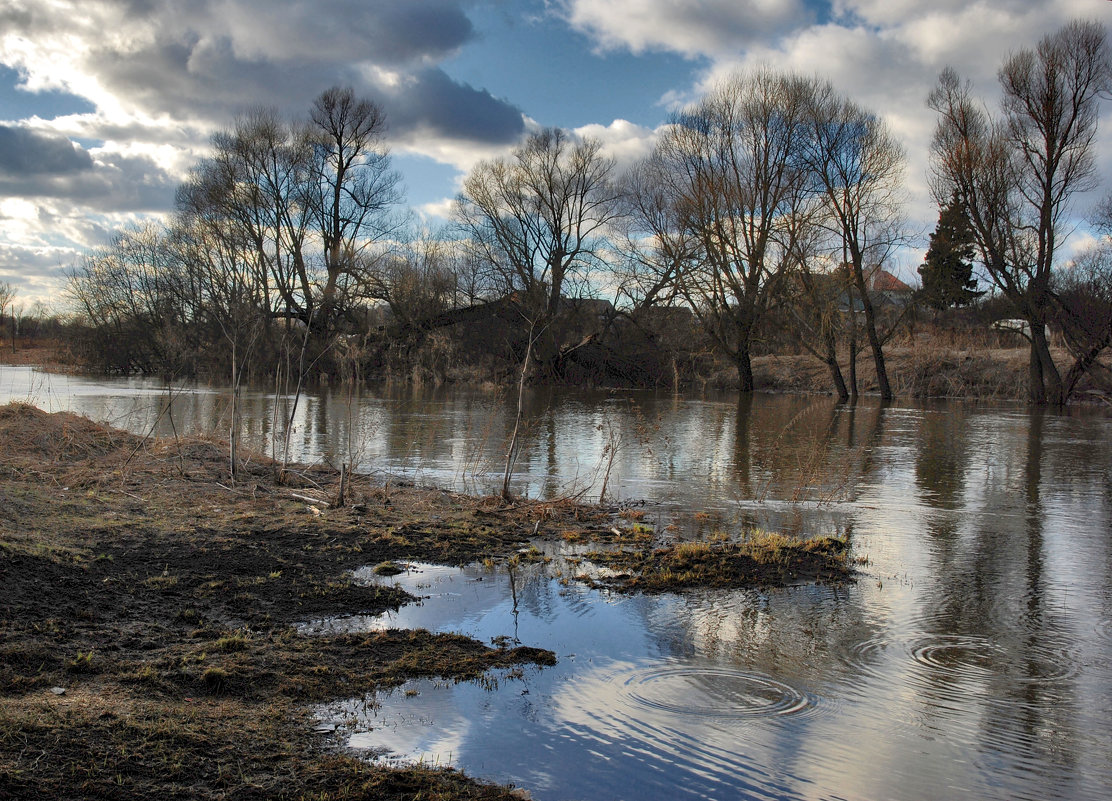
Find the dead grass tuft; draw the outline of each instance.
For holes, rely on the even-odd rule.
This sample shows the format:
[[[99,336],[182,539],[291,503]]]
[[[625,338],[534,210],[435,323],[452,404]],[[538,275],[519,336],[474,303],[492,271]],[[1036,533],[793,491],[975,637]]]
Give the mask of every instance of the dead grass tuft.
[[[770,532],[754,531],[742,542],[732,542],[716,536],[709,540],[678,543],[654,550],[638,549],[590,553],[588,559],[618,572],[615,578],[600,582],[624,591],[664,592],[707,587],[734,588],[753,586],[781,586],[803,582],[852,580],[852,569],[846,557],[847,543],[842,539],[826,537],[801,540]]]

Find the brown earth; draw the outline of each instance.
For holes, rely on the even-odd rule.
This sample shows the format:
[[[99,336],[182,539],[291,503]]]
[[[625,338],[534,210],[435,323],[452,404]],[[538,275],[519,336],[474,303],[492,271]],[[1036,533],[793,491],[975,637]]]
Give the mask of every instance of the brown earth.
[[[0,799],[508,799],[522,796],[509,788],[478,783],[452,770],[392,769],[359,759],[313,729],[310,705],[365,695],[421,675],[474,680],[490,669],[525,663],[553,664],[555,655],[538,647],[492,647],[465,637],[416,631],[314,636],[300,634],[295,623],[344,614],[381,612],[413,600],[398,589],[362,585],[350,578],[353,568],[410,559],[449,564],[520,558],[523,544],[533,538],[621,543],[631,563],[651,568],[657,542],[633,514],[619,520],[610,511],[567,502],[515,504],[408,486],[381,486],[357,475],[349,484],[345,506],[337,505],[338,475],[324,468],[297,468],[280,484],[274,462],[248,457],[234,485],[228,478],[227,446],[203,439],[145,440],[68,413],[48,414],[22,403],[0,407]],[[703,573],[694,584],[717,585],[740,563],[724,551],[716,573]],[[834,577],[830,572],[806,574],[803,560],[793,567],[780,539],[773,543],[794,579]],[[736,574],[731,585],[769,581],[769,576]],[[699,551],[704,570],[716,552]]]
[[[513,553],[535,530],[552,533],[559,519],[590,516],[573,506],[511,506],[439,491],[374,487],[361,478],[350,488],[356,504],[341,509],[328,505],[335,477],[323,471],[303,471],[293,487],[276,484],[273,464],[251,459],[234,487],[227,479],[226,449],[206,440],[147,441],[70,414],[47,414],[28,405],[0,406],[0,799],[137,798],[511,798],[509,789],[478,784],[452,771],[385,769],[341,753],[312,732],[309,704],[357,696],[419,676],[473,679],[491,667],[554,662],[552,653],[536,648],[493,648],[461,636],[412,631],[330,636],[300,636],[293,623],[344,613],[377,613],[411,600],[400,590],[361,586],[349,579],[350,569],[398,557],[454,563]]]
[[[0,364],[15,365],[34,365],[56,370],[72,369],[73,361],[63,343],[54,340],[44,339],[17,338],[16,347],[12,347],[11,340],[0,338]]]
[[[775,534],[754,532],[744,541],[694,542],[673,543],[663,547],[589,553],[591,562],[611,568],[612,576],[592,582],[626,592],[661,593],[696,588],[728,588],[784,586],[800,583],[843,582],[852,579],[852,569],[847,558],[848,543],[841,538],[819,537],[802,541]]]

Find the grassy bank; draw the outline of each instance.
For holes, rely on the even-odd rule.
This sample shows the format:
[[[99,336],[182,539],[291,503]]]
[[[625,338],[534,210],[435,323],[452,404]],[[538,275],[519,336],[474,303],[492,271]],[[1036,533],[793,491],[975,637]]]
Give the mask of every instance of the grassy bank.
[[[389,769],[354,757],[312,729],[311,705],[364,695],[423,675],[470,680],[493,668],[554,662],[542,642],[519,648],[492,647],[465,637],[416,631],[307,636],[295,624],[343,614],[381,612],[413,600],[397,588],[361,585],[350,578],[354,568],[410,559],[452,564],[516,558],[531,537],[615,541],[615,522],[605,510],[558,503],[513,505],[436,490],[381,486],[359,476],[351,483],[347,506],[333,504],[339,479],[330,469],[297,468],[292,484],[276,484],[272,462],[249,458],[236,485],[228,481],[225,445],[201,439],[145,440],[70,414],[48,414],[23,404],[0,407],[0,799],[262,799],[505,799],[519,797],[509,788],[485,785],[449,770]],[[735,572],[736,561],[714,552],[703,555],[725,572]],[[737,574],[734,579],[757,583],[768,577]],[[718,584],[708,573],[693,583]]]

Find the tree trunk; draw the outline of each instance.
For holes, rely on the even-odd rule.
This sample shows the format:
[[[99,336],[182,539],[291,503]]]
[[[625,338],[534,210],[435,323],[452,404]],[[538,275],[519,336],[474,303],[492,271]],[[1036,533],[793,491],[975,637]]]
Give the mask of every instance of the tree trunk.
[[[866,334],[873,356],[879,392],[882,400],[891,400],[893,396],[888,377],[881,342],[876,329],[875,312],[867,291],[864,273],[864,266],[859,253],[853,253],[853,263],[854,281],[861,298],[865,319]]]
[[[534,336],[535,322],[530,326],[528,342],[519,381],[515,422],[507,453],[505,469],[501,493],[502,499],[507,502],[512,502],[514,498],[509,485],[515,459],[520,427],[523,415],[523,405],[524,389],[529,367],[530,358],[535,342]]]
[[[851,401],[856,401],[859,396],[859,383],[857,373],[857,357],[858,353],[857,338],[857,330],[856,315],[853,309],[853,295],[852,290],[848,293],[850,310],[849,365]]]
[[[1063,405],[1065,401],[1062,379],[1050,353],[1045,324],[1029,320],[1031,339],[1031,401],[1040,405]]]
[[[826,362],[831,375],[837,397],[839,402],[844,402],[850,398],[839,364],[835,358]]]
[[[238,456],[237,452],[238,430],[238,417],[239,413],[238,404],[239,377],[237,370],[237,349],[235,340],[232,339],[232,366],[231,373],[232,381],[230,439],[230,449],[229,453],[230,463],[230,478],[233,486],[237,477],[237,468]]]
[[[739,382],[739,391],[743,393],[749,393],[754,391],[754,381],[750,355],[747,341],[736,355],[736,360]]]
[[[838,362],[837,355],[836,342],[831,331],[826,338],[826,352],[824,361],[828,366],[839,402],[846,402],[849,398],[849,394]]]

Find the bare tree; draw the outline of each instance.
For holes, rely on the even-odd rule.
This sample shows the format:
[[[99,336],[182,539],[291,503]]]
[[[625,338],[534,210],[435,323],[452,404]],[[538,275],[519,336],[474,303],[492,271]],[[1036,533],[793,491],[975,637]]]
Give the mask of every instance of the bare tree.
[[[161,224],[150,222],[121,229],[109,244],[88,252],[69,274],[68,291],[79,311],[92,328],[92,336],[78,344],[89,356],[99,360],[104,368],[123,372],[172,373],[177,371],[186,333],[184,311],[176,288],[180,263],[169,246],[167,231]]]
[[[546,337],[547,353],[534,354],[542,365],[549,366],[558,348],[550,322],[557,315],[562,295],[578,283],[586,281],[590,270],[602,263],[606,227],[618,217],[617,189],[611,180],[615,163],[601,154],[601,142],[590,138],[575,140],[560,129],[547,129],[532,135],[507,158],[479,163],[467,178],[456,206],[457,219],[469,237],[474,253],[500,281],[503,294],[515,294],[528,326]],[[535,345],[540,339],[530,336]]]
[[[417,326],[459,305],[462,299],[459,291],[458,266],[462,245],[428,230],[422,230],[398,237],[388,252],[377,257],[373,266],[369,266],[362,271],[365,277],[360,298],[385,303],[395,321],[404,326]]]
[[[5,310],[13,306],[16,290],[7,282],[0,282],[0,323],[4,322],[3,321]],[[15,350],[15,333],[16,327],[15,314],[13,309],[12,314],[12,343],[13,353]]]
[[[865,332],[874,360],[879,392],[883,399],[892,399],[892,393],[883,353],[884,336],[878,329],[877,314],[870,295],[869,277],[884,265],[893,253],[906,239],[902,216],[904,160],[903,149],[878,117],[836,93],[828,83],[815,83],[810,97],[804,162],[823,200],[825,225],[834,237],[832,250],[848,271],[863,311]]]
[[[222,225],[219,218],[182,212],[175,224],[175,241],[178,246],[181,260],[198,273],[205,290],[205,303],[203,307],[205,322],[218,328],[229,349],[231,389],[229,448],[230,475],[233,481],[237,478],[239,461],[238,455],[241,387],[255,345],[264,326],[267,307],[263,299],[265,288],[255,257],[254,245],[240,230]]]
[[[233,174],[237,175],[241,185],[238,215],[268,271],[260,275],[265,295],[273,304],[277,301],[288,316],[307,321],[313,312],[312,278],[305,251],[310,222],[303,196],[310,174],[312,151],[308,138],[308,129],[301,125],[283,122],[274,109],[254,109],[239,119],[231,135],[219,135],[214,140],[217,151],[233,161]]]
[[[1069,214],[1073,196],[1095,186],[1094,144],[1101,95],[1108,90],[1112,73],[1104,27],[1098,23],[1076,21],[1043,38],[1034,50],[1024,48],[1008,57],[998,73],[1004,96],[1000,116],[993,118],[972,99],[970,86],[949,68],[942,73],[928,103],[940,116],[932,147],[934,191],[940,203],[955,193],[966,207],[986,279],[999,289],[1029,326],[1031,345],[1029,376],[1031,402],[1042,404],[1064,404],[1069,391],[1050,353],[1046,330],[1055,306],[1051,282],[1059,243],[1070,231]]]
[[[858,390],[855,369],[858,347],[853,331],[853,281],[852,272],[830,258],[824,250],[828,243],[821,228],[816,226],[798,242],[796,265],[788,284],[782,318],[797,342],[809,353],[826,366],[839,401],[844,401],[857,396]],[[840,364],[840,352],[848,349],[851,368],[849,388]]]
[[[1067,398],[1077,387],[1082,377],[1088,375],[1108,392],[1112,392],[1112,372],[1098,358],[1112,346],[1112,196],[1102,201],[1093,222],[1103,235],[1097,242],[1082,252],[1063,269],[1056,270],[1052,280],[1052,289],[1056,309],[1055,318],[1062,333],[1062,339],[1074,360],[1063,376],[1064,393]]]
[[[325,273],[321,297],[321,311],[316,321],[326,332],[334,326],[338,299],[345,290],[344,282],[358,279],[357,267],[366,263],[366,252],[372,243],[386,235],[392,227],[388,212],[400,199],[398,174],[390,168],[389,156],[382,142],[386,128],[385,115],[377,105],[368,100],[357,98],[350,87],[333,87],[322,93],[315,101],[310,113],[312,155],[311,177],[305,188],[304,198],[322,242]]]
[[[617,242],[621,257],[614,265],[616,292],[619,304],[635,309],[675,303],[679,295],[679,278],[692,267],[700,252],[699,239],[681,221],[674,186],[670,185],[669,166],[659,151],[634,165],[624,176],[621,194],[623,209]]]
[[[478,164],[467,178],[456,205],[457,220],[468,235],[473,258],[485,266],[503,296],[510,298],[527,331],[522,348],[515,423],[508,448],[502,490],[503,499],[512,499],[509,483],[517,453],[525,387],[531,361],[551,371],[560,355],[560,345],[553,324],[568,289],[588,280],[589,270],[601,264],[607,226],[618,216],[618,191],[611,179],[615,163],[601,154],[601,143],[591,138],[575,140],[564,131],[552,128],[533,134],[508,157]]]
[[[750,354],[758,324],[771,305],[791,265],[796,242],[811,215],[806,173],[800,160],[808,93],[806,81],[794,75],[760,71],[736,75],[718,86],[708,96],[676,117],[662,137],[655,156],[666,167],[660,170],[674,222],[663,222],[671,231],[657,230],[658,241],[664,245],[663,234],[678,245],[670,256],[684,255],[678,267],[678,288],[718,348],[736,363],[740,390],[746,393],[754,388]],[[681,250],[691,242],[697,243],[697,258],[688,258]]]

